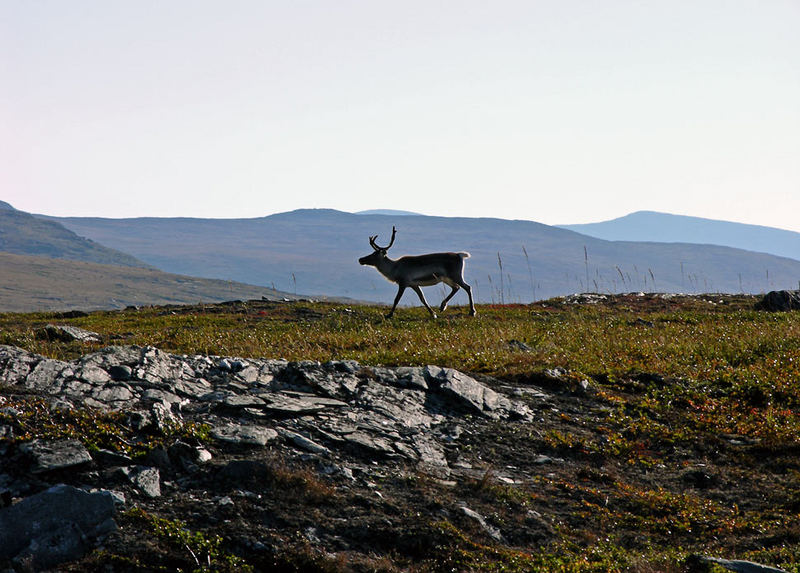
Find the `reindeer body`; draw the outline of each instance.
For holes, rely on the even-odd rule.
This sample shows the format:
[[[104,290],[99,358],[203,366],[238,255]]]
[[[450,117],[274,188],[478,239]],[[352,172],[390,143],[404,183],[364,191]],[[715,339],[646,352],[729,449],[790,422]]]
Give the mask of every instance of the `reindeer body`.
[[[359,264],[374,266],[384,277],[398,285],[398,291],[392,308],[387,317],[392,316],[406,288],[412,288],[417,294],[424,306],[435,319],[436,314],[428,304],[420,287],[433,285],[443,282],[453,289],[440,305],[440,311],[444,311],[449,301],[461,287],[468,293],[470,305],[470,315],[474,317],[476,313],[470,286],[463,280],[464,259],[470,257],[469,253],[463,252],[455,253],[451,252],[435,253],[412,256],[404,256],[395,260],[388,258],[387,251],[394,242],[396,230],[393,226],[392,238],[388,247],[379,247],[375,242],[377,235],[370,238],[370,244],[375,252],[359,259]]]

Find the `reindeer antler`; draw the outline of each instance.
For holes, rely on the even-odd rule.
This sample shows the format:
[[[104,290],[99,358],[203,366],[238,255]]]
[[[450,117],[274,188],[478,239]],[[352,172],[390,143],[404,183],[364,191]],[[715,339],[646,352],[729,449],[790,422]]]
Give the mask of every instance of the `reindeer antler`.
[[[376,250],[388,250],[393,244],[395,239],[396,233],[396,228],[393,226],[391,239],[389,245],[385,247],[381,247],[376,244],[375,241],[379,235],[371,236],[369,241],[371,246]]]

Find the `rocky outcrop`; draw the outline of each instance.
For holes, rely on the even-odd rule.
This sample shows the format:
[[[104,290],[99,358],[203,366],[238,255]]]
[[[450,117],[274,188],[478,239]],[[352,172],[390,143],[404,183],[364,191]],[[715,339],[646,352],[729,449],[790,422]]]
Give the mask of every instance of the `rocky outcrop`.
[[[390,461],[400,462],[439,479],[451,474],[452,446],[468,419],[521,420],[531,417],[526,405],[497,392],[463,372],[434,366],[393,368],[368,367],[352,361],[300,362],[229,357],[172,355],[153,347],[110,347],[71,361],[52,360],[15,347],[0,346],[0,384],[20,392],[49,396],[52,408],[90,408],[126,412],[126,424],[135,430],[154,434],[182,422],[199,422],[210,425],[210,435],[221,448],[265,448],[278,444],[301,455],[318,459],[325,473],[351,479],[358,460],[366,466]],[[93,463],[104,470],[109,482],[143,500],[160,498],[166,478],[193,471],[212,458],[207,449],[177,442],[135,461],[121,453],[104,450],[89,451],[76,439],[32,440],[18,445],[16,449],[33,481],[37,475],[49,476]],[[64,530],[47,533],[48,540],[36,541],[25,533],[15,542],[0,543],[6,549],[2,559],[20,559],[57,537],[66,544],[33,567],[49,567],[60,559],[72,559],[98,531],[106,531],[113,502],[103,496],[104,512],[89,522],[65,512]],[[63,488],[36,494],[46,501],[25,494],[38,489],[35,483],[22,486],[0,470],[0,486],[6,499],[25,499],[0,511],[0,522],[27,521],[23,510],[29,503],[40,509],[54,498],[69,506],[85,504],[75,500],[89,493]],[[0,423],[0,437],[14,438],[11,427]],[[115,491],[115,499],[124,501],[126,495]]]
[[[302,450],[322,455],[334,450],[358,451],[372,457],[405,459],[440,475],[449,473],[442,444],[454,421],[467,415],[497,419],[525,419],[529,414],[527,407],[500,394],[462,372],[438,367],[369,368],[352,361],[312,362],[172,355],[151,347],[110,347],[70,362],[48,359],[11,346],[0,347],[0,383],[55,396],[68,404],[131,412],[135,425],[159,427],[184,418],[198,419],[211,425],[213,438],[226,442],[262,446],[278,437]]]

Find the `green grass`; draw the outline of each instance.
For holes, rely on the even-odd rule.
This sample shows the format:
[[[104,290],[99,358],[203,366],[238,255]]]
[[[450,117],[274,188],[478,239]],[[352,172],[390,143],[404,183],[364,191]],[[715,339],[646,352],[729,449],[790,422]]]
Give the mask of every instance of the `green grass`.
[[[548,368],[564,367],[574,379],[587,378],[604,391],[630,390],[630,380],[644,373],[661,375],[669,383],[639,385],[643,405],[659,414],[681,410],[691,428],[750,435],[779,445],[800,441],[800,421],[794,413],[800,402],[800,316],[796,313],[768,313],[752,311],[752,297],[731,297],[726,304],[712,304],[694,299],[665,308],[663,304],[619,306],[564,306],[557,304],[482,306],[478,318],[466,317],[463,308],[453,309],[437,320],[430,320],[422,308],[401,309],[393,320],[384,320],[382,307],[348,307],[325,303],[264,304],[257,310],[240,308],[237,312],[221,313],[200,305],[169,312],[159,308],[136,311],[102,312],[62,321],[101,333],[108,343],[152,345],[173,353],[316,360],[353,359],[369,365],[437,365],[519,381],[535,377]],[[14,344],[53,358],[74,358],[93,347],[38,339],[35,330],[55,318],[45,313],[28,315],[0,314],[0,343]],[[657,436],[663,433],[656,416],[647,430]],[[525,353],[508,344],[515,339],[533,348]],[[653,324],[643,326],[637,318]]]
[[[529,511],[559,512],[558,542],[524,552],[482,544],[448,521],[432,521],[420,526],[440,545],[432,547],[431,561],[418,570],[552,571],[680,571],[684,559],[693,551],[750,559],[800,572],[800,466],[796,459],[800,444],[800,313],[755,312],[753,297],[726,296],[674,298],[618,296],[601,305],[568,305],[558,300],[531,305],[479,306],[476,319],[457,306],[433,321],[422,308],[402,308],[391,321],[382,318],[386,308],[318,303],[253,303],[224,306],[197,306],[94,313],[82,318],[58,319],[52,314],[0,314],[0,344],[14,344],[53,358],[71,359],[108,344],[152,345],[173,353],[316,360],[353,359],[367,365],[440,365],[499,378],[522,386],[551,384],[544,372],[559,366],[567,372],[560,383],[567,392],[588,379],[592,407],[575,395],[574,402],[587,410],[549,415],[546,426],[509,424],[491,430],[493,443],[474,443],[486,460],[496,450],[538,451],[568,459],[571,470],[549,475],[544,472],[525,488],[495,483],[488,469],[486,479],[466,486],[476,497],[510,521]],[[38,338],[37,329],[50,322],[73,324],[103,334],[102,344],[65,343]],[[680,473],[696,467],[710,468],[731,491],[724,496],[680,485]],[[531,350],[522,352],[511,340],[525,342]]]

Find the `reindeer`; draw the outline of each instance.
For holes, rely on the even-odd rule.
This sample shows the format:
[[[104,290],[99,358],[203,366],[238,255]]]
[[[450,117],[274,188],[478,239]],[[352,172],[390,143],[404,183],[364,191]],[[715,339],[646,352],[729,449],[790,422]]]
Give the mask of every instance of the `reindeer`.
[[[469,316],[475,316],[476,314],[470,285],[463,280],[464,259],[471,256],[466,252],[452,252],[434,253],[415,256],[404,256],[396,260],[389,259],[386,252],[394,244],[397,229],[393,226],[392,235],[389,245],[384,248],[375,243],[378,235],[369,237],[369,242],[374,252],[359,259],[359,264],[373,266],[387,279],[398,284],[398,291],[391,310],[385,317],[391,318],[406,288],[412,288],[432,317],[436,319],[436,314],[427,302],[420,287],[433,285],[443,282],[453,289],[444,299],[439,307],[441,312],[446,309],[447,304],[460,288],[464,288],[469,298],[470,307]]]

